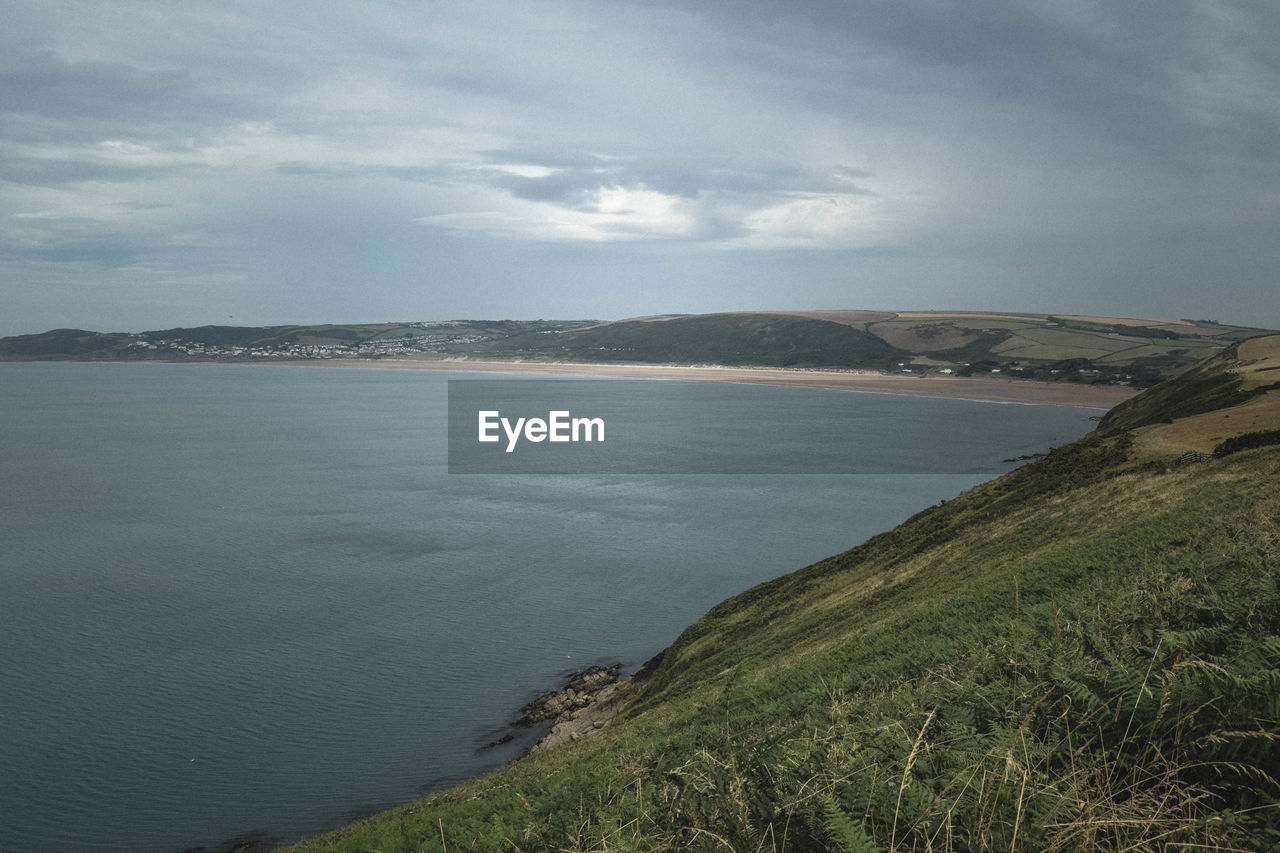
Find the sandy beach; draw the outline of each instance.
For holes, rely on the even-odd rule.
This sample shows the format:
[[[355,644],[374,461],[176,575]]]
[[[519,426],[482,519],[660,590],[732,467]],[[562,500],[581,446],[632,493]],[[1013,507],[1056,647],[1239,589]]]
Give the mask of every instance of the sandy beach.
[[[1139,388],[1044,382],[991,376],[957,377],[895,375],[871,371],[847,371],[756,367],[692,366],[638,364],[590,364],[584,363],[458,360],[343,360],[276,362],[305,366],[351,367],[391,369],[543,374],[582,376],[731,382],[770,385],[785,385],[887,393],[913,394],[1008,402],[1080,406],[1108,409],[1138,393]]]

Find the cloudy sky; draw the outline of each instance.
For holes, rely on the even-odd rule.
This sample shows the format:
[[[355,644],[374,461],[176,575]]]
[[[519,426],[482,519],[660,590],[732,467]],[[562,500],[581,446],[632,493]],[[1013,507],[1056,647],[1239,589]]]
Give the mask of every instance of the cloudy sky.
[[[519,0],[254,0],[0,0],[0,335],[68,326],[118,331],[210,323],[362,322],[456,318],[619,318],[638,314],[774,308],[967,308],[1208,318],[1280,328],[1280,3],[1162,0],[1004,2],[755,0]]]

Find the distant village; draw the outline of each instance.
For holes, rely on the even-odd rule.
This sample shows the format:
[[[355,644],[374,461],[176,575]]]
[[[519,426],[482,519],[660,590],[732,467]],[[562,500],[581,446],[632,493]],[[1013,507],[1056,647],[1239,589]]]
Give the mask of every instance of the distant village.
[[[128,348],[155,351],[158,356],[167,351],[200,358],[260,359],[292,360],[305,359],[360,359],[416,356],[426,354],[441,354],[449,347],[476,343],[488,340],[489,336],[482,334],[423,334],[405,333],[399,337],[339,343],[282,342],[277,344],[251,346],[211,344],[182,339],[155,338],[151,339],[140,338],[130,343]],[[430,327],[438,327],[445,324],[433,323]]]

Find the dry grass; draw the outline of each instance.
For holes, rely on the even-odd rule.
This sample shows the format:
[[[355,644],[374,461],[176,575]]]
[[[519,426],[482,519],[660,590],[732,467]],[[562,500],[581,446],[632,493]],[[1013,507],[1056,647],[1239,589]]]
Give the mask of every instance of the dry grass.
[[[1051,360],[1062,360],[1070,358],[1083,358],[1098,359],[1118,354],[1131,349],[1144,349],[1150,345],[1150,341],[1072,329],[1038,328],[1021,330],[1008,340],[994,347],[993,351],[1005,356]]]
[[[811,310],[809,311],[778,311],[758,312],[834,322],[865,330],[869,324],[891,319],[895,317],[895,313],[889,312],[862,310]]]
[[[1280,381],[1280,335],[1271,335],[1265,337],[1253,338],[1242,342],[1238,350],[1240,366],[1232,370],[1243,378],[1245,390]]]
[[[1000,313],[974,312],[899,312],[897,316],[902,319],[934,320],[941,321],[951,319],[1004,320],[1024,323],[1031,322],[1048,322],[1048,315],[1042,314]]]
[[[1130,363],[1135,359],[1166,355],[1174,350],[1188,350],[1213,352],[1218,350],[1217,345],[1205,344],[1198,344],[1191,346],[1184,342],[1179,342],[1172,344],[1146,344],[1133,346],[1096,360],[1097,365],[1113,365]]]
[[[1143,459],[1169,459],[1190,451],[1207,454],[1223,441],[1234,436],[1280,427],[1280,393],[1270,392],[1241,405],[1224,411],[1210,412],[1178,420],[1170,424],[1157,424],[1137,430],[1134,450]]]
[[[1112,317],[1080,315],[1054,315],[1066,320],[1073,320],[1081,322],[1104,324],[1119,324],[1137,326],[1160,327],[1164,326],[1179,327],[1193,327],[1197,324],[1184,320],[1159,319],[1153,318]]]
[[[918,327],[932,325],[916,323],[906,326],[895,323],[876,323],[869,331],[894,346],[914,353],[942,351],[962,347],[978,338],[978,334],[968,334],[953,326],[944,326],[935,336],[927,337],[918,332]]]
[[[1280,427],[1280,389],[1266,392],[1240,405],[1178,419],[1166,424],[1155,424],[1136,431],[1134,450],[1139,460],[1172,458],[1189,451],[1209,453],[1221,442],[1231,437]],[[1243,341],[1238,350],[1238,364],[1231,368],[1231,372],[1241,377],[1241,386],[1245,391],[1280,383],[1280,334]]]

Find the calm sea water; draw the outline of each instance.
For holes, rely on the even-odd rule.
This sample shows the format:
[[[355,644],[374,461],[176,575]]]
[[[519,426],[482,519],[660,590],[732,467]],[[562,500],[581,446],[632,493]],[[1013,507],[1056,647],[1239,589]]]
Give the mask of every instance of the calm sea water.
[[[289,840],[322,831],[365,809],[399,803],[508,761],[527,743],[478,752],[530,697],[554,686],[563,672],[603,661],[643,662],[717,601],[860,542],[926,506],[1012,467],[998,460],[1062,443],[1087,432],[1095,410],[746,386],[760,421],[734,430],[735,439],[765,451],[798,410],[876,425],[859,437],[865,453],[909,458],[922,447],[958,442],[971,462],[970,474],[843,476],[462,476],[445,474],[446,379],[467,377],[442,372],[264,366],[131,364],[0,364],[0,849],[16,851],[177,851],[257,830]]]

